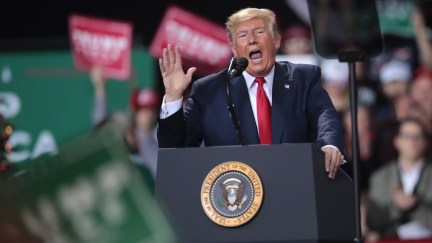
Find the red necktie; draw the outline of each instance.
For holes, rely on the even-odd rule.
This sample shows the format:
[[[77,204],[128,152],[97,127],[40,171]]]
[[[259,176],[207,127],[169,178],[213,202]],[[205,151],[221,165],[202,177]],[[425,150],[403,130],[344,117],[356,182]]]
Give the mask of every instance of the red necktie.
[[[263,88],[263,84],[267,81],[262,77],[258,77],[254,80],[258,83],[257,94],[257,108],[258,126],[260,141],[261,144],[272,144],[271,119],[271,106],[268,98]]]

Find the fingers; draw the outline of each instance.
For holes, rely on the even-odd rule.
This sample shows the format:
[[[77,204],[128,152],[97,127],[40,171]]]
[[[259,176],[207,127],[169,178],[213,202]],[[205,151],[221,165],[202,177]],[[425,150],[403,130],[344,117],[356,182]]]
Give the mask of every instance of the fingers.
[[[163,49],[162,53],[162,57],[163,58],[159,59],[159,62],[162,74],[169,72],[171,68],[171,60],[170,56],[172,56],[171,46],[169,43],[166,48]]]
[[[161,73],[163,74],[167,71],[166,70],[164,66],[162,58],[160,58],[159,61],[159,65]]]
[[[181,67],[182,65],[181,57],[180,48],[181,47],[177,46],[175,48],[175,58],[174,63],[179,66]]]
[[[328,174],[330,171],[331,155],[328,150],[324,150],[325,156],[325,169]]]
[[[172,45],[170,44],[168,44],[167,47],[167,53],[168,59],[170,66],[174,65],[175,63],[175,58],[174,54],[175,55],[172,49]],[[176,50],[179,47],[175,47]]]
[[[168,72],[170,68],[169,56],[168,51],[169,53],[168,49],[170,49],[170,45],[168,45],[168,47],[163,49],[162,58],[162,62],[159,63],[162,63],[161,70],[162,71],[164,72],[161,74],[164,74]]]
[[[175,46],[173,51],[173,46],[169,43],[165,49],[164,47],[162,54],[162,58],[159,59],[159,64],[162,75],[167,75],[174,72],[177,65],[181,70],[181,59],[180,48],[177,46]]]
[[[324,150],[325,156],[325,168],[329,178],[332,179],[334,179],[339,168],[342,165],[344,157],[337,149],[329,148]]]
[[[329,156],[330,157],[329,162],[328,172],[328,176],[330,179],[334,179],[336,172],[338,168],[337,161],[337,155],[333,153],[333,151],[332,150]]]

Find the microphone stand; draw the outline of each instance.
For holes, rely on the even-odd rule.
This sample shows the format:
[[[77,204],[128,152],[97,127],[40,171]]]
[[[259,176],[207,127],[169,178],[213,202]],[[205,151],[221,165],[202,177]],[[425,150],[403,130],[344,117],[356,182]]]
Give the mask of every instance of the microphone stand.
[[[244,141],[242,135],[239,121],[237,117],[234,109],[234,105],[232,102],[231,96],[230,81],[232,77],[231,76],[229,72],[228,73],[228,78],[226,82],[226,88],[227,102],[228,106],[227,108],[229,112],[231,118],[238,136],[239,142],[240,145],[244,145]]]
[[[360,187],[358,161],[359,148],[358,141],[357,108],[357,92],[355,72],[355,61],[365,61],[367,57],[365,53],[361,51],[347,51],[338,53],[338,58],[340,62],[347,62],[349,67],[349,75],[350,97],[351,122],[352,136],[352,154],[353,170],[354,192],[354,198],[355,206],[354,204],[355,214],[355,234],[354,242],[358,243],[363,242],[361,228],[360,201]]]

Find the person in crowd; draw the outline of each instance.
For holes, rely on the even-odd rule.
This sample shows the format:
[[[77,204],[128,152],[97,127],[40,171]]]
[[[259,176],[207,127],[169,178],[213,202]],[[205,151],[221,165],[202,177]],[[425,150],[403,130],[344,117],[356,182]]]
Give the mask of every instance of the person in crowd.
[[[377,132],[377,144],[379,152],[377,159],[378,163],[383,164],[395,159],[397,152],[392,142],[398,131],[398,122],[403,119],[408,117],[409,115],[411,103],[411,98],[408,92],[412,77],[412,71],[410,66],[406,61],[394,60],[390,60],[381,67],[379,75],[381,86],[381,90],[386,100],[383,104],[376,108],[374,115],[374,126]]]
[[[380,77],[381,87],[384,94],[390,102],[394,101],[403,96],[407,93],[408,87],[411,80],[412,76],[411,66],[407,62],[399,60],[393,59],[383,65],[380,70]],[[396,117],[401,116],[398,114],[396,114]]]
[[[342,118],[342,114],[349,108],[349,93],[348,84],[349,72],[347,63],[342,63],[335,59],[324,59],[321,63],[323,87],[327,91],[336,110]]]
[[[397,159],[385,165],[374,172],[371,176],[368,197],[366,222],[370,230],[369,235],[374,235],[373,239],[387,238],[412,239],[427,238],[432,237],[432,191],[430,187],[432,184],[432,164],[424,156],[429,140],[429,135],[424,128],[423,123],[413,117],[401,120],[397,136],[394,139],[394,144],[398,151],[398,155]]]
[[[360,188],[362,192],[367,191],[369,187],[368,183],[370,174],[377,168],[376,159],[375,145],[375,131],[373,126],[372,121],[370,109],[367,105],[359,104],[357,108],[357,118],[358,144],[359,148],[358,157],[358,164],[360,180]],[[351,110],[346,110],[343,115],[343,122],[345,134],[345,141],[346,153],[348,160],[352,160],[352,135]]]
[[[367,60],[362,62],[355,62],[355,80],[358,92],[358,102],[370,108],[372,113],[380,100],[380,94],[376,91],[378,90],[377,86],[377,82],[372,81],[369,74],[370,62],[371,61]]]
[[[282,33],[281,38],[281,46],[279,52],[281,53],[276,56],[276,61],[289,61],[295,63],[311,64],[315,65],[319,62],[317,58],[313,51],[313,42],[311,36],[311,31],[309,27],[299,23],[289,25]]]
[[[139,89],[135,89],[131,92],[130,101],[131,115],[130,124],[124,132],[126,141],[131,153],[131,160],[138,165],[146,167],[150,172],[153,180],[155,179],[156,175],[158,152],[158,145],[156,124],[160,103],[160,98],[159,93],[156,89],[146,88]],[[95,89],[95,95],[94,106],[92,111],[93,123],[98,124],[104,120],[109,116],[106,92],[105,84],[106,80],[103,76],[103,69],[99,66],[95,66],[91,71],[91,79]]]
[[[292,24],[283,32],[281,42],[281,51],[288,55],[295,55],[312,54],[312,47],[311,32],[309,28],[301,24]]]
[[[191,93],[184,112],[182,108],[182,95],[191,81],[196,68],[191,66],[186,73],[183,71],[180,47],[169,44],[163,51],[159,64],[165,89],[165,93],[158,123],[158,138],[160,147],[200,146],[204,142],[208,146],[293,143],[313,142],[325,153],[325,168],[330,178],[334,178],[344,160],[343,131],[340,119],[327,93],[320,83],[320,68],[314,65],[296,64],[285,62],[276,62],[275,58],[281,44],[281,37],[277,27],[275,13],[269,9],[245,8],[236,12],[229,17],[226,24],[232,51],[235,58],[242,57],[248,59],[248,66],[239,76],[229,79],[226,69],[193,82]],[[227,95],[226,82],[229,82],[230,94],[240,126],[240,139],[227,108]]]
[[[432,132],[432,71],[432,67],[421,66],[415,70],[414,76],[410,91],[410,95],[412,98],[412,104],[409,110],[410,111],[410,115],[416,117],[421,120],[428,131],[428,132]]]

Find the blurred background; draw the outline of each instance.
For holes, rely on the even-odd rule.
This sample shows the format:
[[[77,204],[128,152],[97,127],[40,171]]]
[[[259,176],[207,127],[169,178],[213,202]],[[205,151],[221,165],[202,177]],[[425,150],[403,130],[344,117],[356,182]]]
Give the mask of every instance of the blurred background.
[[[94,145],[93,153],[113,147],[103,143],[105,133],[113,135],[125,149],[122,159],[139,168],[139,185],[147,187],[150,196],[154,185],[157,156],[157,141],[155,137],[155,120],[163,93],[163,86],[157,61],[162,46],[170,41],[186,47],[184,69],[195,64],[201,72],[195,74],[194,80],[228,66],[231,55],[224,29],[226,18],[237,10],[246,7],[262,7],[271,9],[276,13],[282,36],[282,45],[277,59],[319,65],[322,69],[322,81],[344,123],[348,153],[350,153],[350,138],[348,72],[347,64],[321,57],[316,51],[310,21],[307,0],[237,0],[223,1],[177,0],[140,1],[134,0],[55,1],[51,0],[41,2],[24,0],[3,3],[0,22],[0,105],[2,146],[0,168],[3,178],[2,185],[14,188],[3,193],[3,201],[11,199],[11,195],[24,194],[24,187],[18,190],[15,186],[23,183],[10,178],[24,170],[31,171],[36,163],[49,170],[57,163],[70,164],[60,155],[71,151],[82,152],[77,143]],[[422,121],[428,132],[432,132],[432,86],[428,85],[432,79],[432,0],[375,0],[383,42],[383,51],[366,62],[357,63],[356,77],[359,90],[359,132],[362,190],[365,195],[369,189],[369,177],[375,170],[397,158],[398,152],[393,143],[399,121],[407,117],[415,117]],[[131,26],[129,66],[131,72],[122,78],[106,75],[99,64],[89,64],[85,67],[78,65],[71,32],[70,18],[73,15],[123,23]],[[102,138],[89,141],[82,137],[103,128],[106,123],[109,131],[98,135]],[[3,207],[7,209],[12,208],[9,218],[15,220],[25,205],[13,207],[4,202]],[[62,183],[58,182],[58,187],[39,187],[40,192],[51,191],[53,199]],[[27,206],[34,209],[41,202],[36,192]],[[420,77],[428,79],[425,86],[415,87],[413,80]],[[13,242],[13,230],[4,230],[0,236],[7,237]],[[154,223],[164,229],[172,234],[169,224],[165,222]],[[36,169],[31,179],[24,182],[32,184],[41,171]],[[343,30],[327,26],[329,32],[336,32],[343,35]],[[324,1],[332,7],[345,1]],[[31,217],[26,214],[27,226],[32,231]],[[105,158],[108,162],[120,154],[110,155]],[[168,23],[176,23],[176,29],[169,29]],[[80,240],[85,242],[95,236],[88,233],[88,238]],[[14,227],[4,219],[3,226]],[[41,208],[34,211],[43,213],[44,203]],[[424,155],[430,159],[431,150]],[[59,172],[54,170],[47,174],[52,175]],[[91,174],[93,169],[82,169]],[[115,130],[123,131],[120,136]],[[78,171],[71,178],[79,176]],[[365,235],[368,227],[364,225]],[[120,174],[118,181],[123,182]],[[150,223],[149,232],[153,229]]]
[[[149,87],[161,90],[161,81],[156,58],[150,54],[149,48],[160,25],[168,6],[173,4],[215,23],[222,28],[227,16],[245,5],[271,8],[280,13],[284,23],[298,22],[299,18],[284,1],[272,1],[268,3],[263,1],[232,1],[222,7],[218,1],[205,2],[188,0],[190,1],[159,1],[155,2],[139,1],[66,1],[62,2],[52,1],[42,5],[33,1],[19,2],[12,2],[3,8],[6,14],[1,15],[0,52],[0,66],[2,75],[1,88],[5,95],[17,102],[3,102],[1,107],[8,112],[7,118],[13,121],[15,128],[15,136],[20,136],[19,148],[15,148],[15,152],[24,149],[29,153],[23,154],[14,153],[12,160],[22,162],[30,158],[39,137],[47,134],[57,146],[63,142],[87,130],[93,125],[91,118],[94,92],[89,72],[77,69],[74,65],[69,32],[69,18],[71,14],[76,14],[119,21],[125,21],[133,25],[133,43],[131,77],[125,82],[106,82],[109,109],[113,111],[120,110],[127,111],[129,107],[129,91],[137,87]]]

